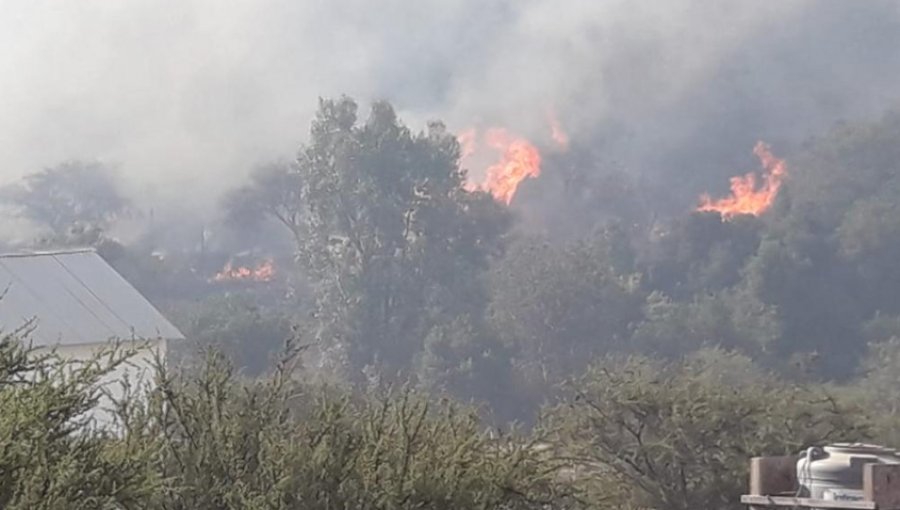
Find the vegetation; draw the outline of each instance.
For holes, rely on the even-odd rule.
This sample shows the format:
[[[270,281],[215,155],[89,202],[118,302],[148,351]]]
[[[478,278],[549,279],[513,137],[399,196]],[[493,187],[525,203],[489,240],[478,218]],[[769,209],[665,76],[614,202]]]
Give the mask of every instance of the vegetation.
[[[176,377],[160,367],[156,387],[144,398],[122,400],[115,430],[96,429],[83,413],[97,403],[97,378],[126,357],[100,355],[84,367],[73,367],[50,356],[39,356],[10,334],[0,344],[0,401],[3,405],[0,446],[0,501],[4,508],[283,509],[543,508],[544,503],[566,500],[554,487],[554,472],[527,441],[515,436],[490,437],[472,411],[447,401],[433,403],[409,389],[357,397],[335,390],[307,386],[292,379],[291,356],[284,356],[271,376],[257,381],[240,380],[222,355],[212,354],[197,375]]]
[[[741,508],[736,496],[745,492],[749,457],[761,455],[789,455],[808,445],[868,438],[870,433],[864,413],[819,388],[797,387],[759,369],[743,356],[716,350],[700,352],[678,363],[668,364],[641,356],[600,361],[583,377],[574,381],[570,400],[552,409],[546,426],[569,458],[596,468],[596,474],[577,483],[586,500],[602,505],[674,509],[707,508]]]
[[[850,397],[852,388],[836,391],[798,386],[760,369],[744,356],[717,350],[701,351],[680,363],[670,364],[640,356],[599,361],[567,389],[560,404],[547,408],[541,425],[528,432],[486,431],[476,411],[444,399],[435,401],[409,387],[360,393],[302,382],[295,377],[298,350],[292,343],[269,376],[253,379],[239,377],[225,357],[212,351],[195,374],[169,372],[160,364],[155,385],[143,398],[125,397],[117,408],[115,429],[96,429],[83,413],[98,402],[98,378],[129,355],[112,350],[79,367],[26,348],[20,339],[10,334],[0,344],[0,402],[4,407],[0,445],[0,498],[5,508],[266,509],[559,508],[659,508],[685,510],[701,505],[736,508],[735,496],[743,491],[750,455],[791,453],[806,445],[841,440],[876,438],[877,427]]]
[[[153,467],[159,455],[159,445],[152,441],[135,441],[130,438],[116,438],[94,428],[85,413],[97,405],[102,395],[98,382],[101,376],[126,359],[128,352],[111,350],[78,367],[73,367],[52,354],[29,349],[18,334],[28,332],[22,330],[0,337],[0,440],[0,507],[12,509],[53,509],[148,508],[165,486],[162,474]]]
[[[716,212],[673,212],[650,198],[666,195],[666,183],[648,184],[611,167],[574,141],[570,151],[547,158],[542,178],[527,183],[510,208],[466,187],[458,140],[438,122],[417,134],[401,123],[389,103],[376,103],[364,119],[351,99],[324,100],[296,160],[263,166],[222,202],[221,220],[184,244],[148,235],[128,244],[114,239],[115,225],[133,210],[108,171],[76,161],[38,173],[0,196],[5,205],[45,228],[44,245],[92,244],[189,334],[188,350],[210,347],[225,354],[194,358],[191,372],[161,371],[150,397],[122,402],[118,434],[93,430],[79,416],[98,399],[97,379],[107,368],[102,359],[73,373],[23,347],[15,331],[0,342],[0,506],[7,508],[589,508],[732,508],[745,483],[748,457],[797,451],[810,443],[864,439],[897,445],[900,314],[900,220],[899,115],[891,114],[876,122],[844,125],[787,153],[788,176],[773,207],[763,214],[724,218]],[[275,276],[233,281],[215,276],[226,262],[259,259],[261,250],[278,262]],[[278,362],[277,352],[299,340],[309,344]]]

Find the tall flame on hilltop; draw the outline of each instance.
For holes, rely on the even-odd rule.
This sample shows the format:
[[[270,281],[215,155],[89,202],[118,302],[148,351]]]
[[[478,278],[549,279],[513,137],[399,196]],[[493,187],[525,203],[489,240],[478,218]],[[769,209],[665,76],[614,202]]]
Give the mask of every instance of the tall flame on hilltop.
[[[702,195],[697,211],[715,211],[720,213],[724,219],[730,219],[737,215],[746,214],[758,216],[770,208],[776,197],[786,175],[786,165],[785,161],[774,156],[768,145],[760,141],[755,145],[753,152],[760,160],[762,167],[762,184],[757,190],[757,178],[755,173],[751,172],[741,176],[732,177],[730,181],[731,196],[717,200],[712,200],[708,194]]]
[[[231,261],[227,262],[223,269],[214,276],[213,280],[217,282],[232,281],[245,281],[266,282],[271,281],[275,272],[274,262],[270,259],[268,259],[253,268],[242,266],[234,267]]]
[[[534,178],[540,175],[542,158],[538,149],[529,141],[501,128],[492,128],[485,131],[480,138],[477,129],[469,129],[462,132],[457,136],[461,150],[461,160],[466,160],[478,152],[481,144],[499,153],[500,161],[487,166],[482,183],[467,181],[463,186],[470,191],[480,190],[490,192],[495,199],[509,205],[521,182],[528,178]],[[552,138],[560,150],[567,150],[569,142],[568,137],[553,113],[548,112]]]
[[[491,128],[486,131],[481,139],[482,144],[500,153],[500,161],[489,166],[486,170],[483,182],[477,183],[469,181],[464,184],[465,188],[470,191],[480,190],[490,192],[495,199],[509,205],[519,185],[524,179],[538,177],[540,173],[541,156],[537,148],[524,138],[516,137],[506,130],[499,128]],[[471,129],[465,131],[458,136],[461,148],[461,159],[467,159],[479,149],[477,130]]]
[[[485,136],[487,145],[502,153],[501,161],[488,167],[485,181],[483,186],[492,193],[496,199],[509,205],[520,183],[527,178],[534,178],[540,175],[541,156],[538,150],[526,140],[514,137],[502,129],[490,129]]]

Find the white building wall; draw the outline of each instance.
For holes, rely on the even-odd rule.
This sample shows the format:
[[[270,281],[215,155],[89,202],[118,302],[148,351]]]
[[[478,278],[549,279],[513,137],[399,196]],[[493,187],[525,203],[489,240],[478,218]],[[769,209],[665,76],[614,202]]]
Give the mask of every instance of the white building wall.
[[[114,408],[114,402],[124,398],[126,392],[130,393],[130,398],[141,398],[153,385],[156,370],[155,365],[157,359],[165,360],[167,346],[164,338],[152,341],[126,342],[121,343],[122,349],[138,349],[128,359],[102,378],[99,383],[107,395],[100,399],[97,408],[90,414],[96,426],[107,428],[115,422],[114,414],[110,411]],[[77,362],[90,360],[97,353],[110,347],[109,341],[91,344],[58,346],[54,349],[60,359],[75,362],[72,367],[78,366]],[[51,348],[40,348],[37,352],[48,352]],[[130,389],[126,389],[126,381]]]

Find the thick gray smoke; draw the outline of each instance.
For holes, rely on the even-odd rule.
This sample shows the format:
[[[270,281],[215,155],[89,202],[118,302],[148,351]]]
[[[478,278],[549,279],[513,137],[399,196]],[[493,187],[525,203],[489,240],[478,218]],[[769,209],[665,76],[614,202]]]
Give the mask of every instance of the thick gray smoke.
[[[743,171],[756,138],[789,145],[829,127],[835,120],[876,115],[896,102],[900,71],[900,15],[894,1],[731,1],[465,0],[418,1],[404,0],[127,0],[6,0],[0,20],[0,179],[3,183],[68,158],[99,159],[120,165],[131,194],[148,203],[183,202],[209,212],[221,192],[235,185],[258,163],[292,154],[303,139],[318,96],[352,95],[363,102],[380,98],[390,99],[414,128],[433,118],[445,119],[454,129],[476,124],[499,124],[540,140],[547,137],[546,111],[554,109],[575,140],[600,145],[634,171],[680,181],[695,189],[728,185],[722,177]]]

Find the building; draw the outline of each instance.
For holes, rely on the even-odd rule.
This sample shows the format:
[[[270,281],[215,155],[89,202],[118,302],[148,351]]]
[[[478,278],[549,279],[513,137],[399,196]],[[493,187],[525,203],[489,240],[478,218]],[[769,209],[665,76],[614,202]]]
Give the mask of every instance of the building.
[[[39,253],[0,255],[0,329],[7,334],[31,322],[28,340],[38,349],[55,349],[61,358],[75,360],[90,359],[99,349],[108,348],[111,342],[117,341],[140,346],[136,354],[101,381],[105,389],[115,398],[123,394],[122,381],[146,385],[152,381],[152,367],[158,355],[165,360],[168,342],[182,340],[183,336],[158,310],[93,250],[73,250]],[[93,413],[96,423],[102,426],[113,418],[102,407]]]

